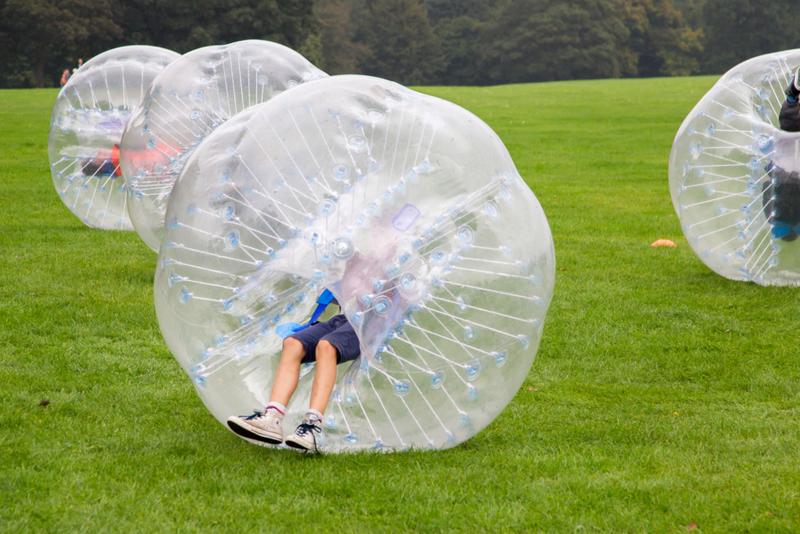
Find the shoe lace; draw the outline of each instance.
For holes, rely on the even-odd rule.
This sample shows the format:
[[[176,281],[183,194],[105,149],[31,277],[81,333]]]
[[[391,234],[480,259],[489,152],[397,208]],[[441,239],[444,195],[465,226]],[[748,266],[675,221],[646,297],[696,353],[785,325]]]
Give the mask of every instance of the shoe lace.
[[[314,444],[314,451],[318,450],[317,445],[317,438],[315,434],[321,434],[322,430],[316,423],[301,423],[296,430],[296,435],[300,436],[304,436],[309,435],[313,438]]]
[[[244,419],[245,421],[256,420],[262,417],[266,417],[266,410],[261,411],[263,410],[254,409],[253,411],[254,413]]]

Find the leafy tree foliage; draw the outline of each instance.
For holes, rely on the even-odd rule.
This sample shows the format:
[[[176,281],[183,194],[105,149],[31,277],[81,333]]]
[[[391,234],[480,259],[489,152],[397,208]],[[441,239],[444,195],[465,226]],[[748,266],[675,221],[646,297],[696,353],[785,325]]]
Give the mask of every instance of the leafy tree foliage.
[[[491,12],[499,5],[507,3],[507,1],[491,0],[424,0],[424,5],[427,11],[430,22],[434,27],[444,20],[448,20],[465,17],[478,21],[484,21],[491,16]]]
[[[435,36],[428,20],[426,11],[420,0],[368,0],[366,15],[363,19],[362,38],[369,51],[359,66],[363,73],[378,76],[408,85],[426,84],[435,79],[442,67],[442,58],[440,42]]]
[[[704,8],[705,53],[702,66],[706,72],[722,73],[737,64],[749,58],[766,53],[800,47],[800,6],[795,2],[788,0],[774,0],[757,2],[748,0],[706,0]]]
[[[706,0],[672,0],[673,7],[680,12],[683,18],[692,29],[702,28],[704,25],[704,9]]]
[[[115,17],[124,22],[127,39],[130,43],[147,44],[164,47],[183,53],[200,47],[246,39],[263,39],[282,43],[297,49],[305,43],[311,34],[316,32],[316,19],[313,13],[313,0],[297,0],[293,2],[272,0],[115,0]]]
[[[345,0],[320,0],[315,7],[315,12],[318,18],[321,29],[320,37],[322,46],[324,59],[318,66],[330,74],[360,73],[359,63],[366,55],[368,50],[366,45],[355,40],[355,32],[351,30],[357,26],[358,22],[352,15],[360,13],[354,10],[352,2]]]
[[[482,34],[482,52],[478,67],[479,79],[484,83],[501,83],[629,76],[661,76],[694,74],[699,71],[698,56],[702,49],[700,42],[701,30],[691,30],[669,0],[515,0],[507,4]]]
[[[507,6],[483,36],[484,49],[480,66],[483,83],[514,83],[589,78],[618,77],[623,73],[619,50],[631,34],[623,22],[625,14],[623,7],[615,0],[516,0]]]
[[[45,70],[53,57],[80,50],[90,56],[108,47],[121,33],[121,29],[112,19],[110,6],[107,0],[4,0],[0,6],[0,51],[6,62],[10,58],[11,64],[3,65],[1,81],[9,85],[26,85],[32,81],[36,87],[45,87]]]
[[[54,85],[64,68],[71,68],[79,56],[86,59],[106,49],[127,44],[151,44],[182,52],[205,46],[251,38],[277,41],[293,48],[331,74],[362,72],[410,84],[470,85],[627,76],[669,76],[724,71],[739,62],[756,55],[800,46],[800,11],[788,0],[515,0],[0,0],[0,87]]]
[[[467,16],[460,16],[456,18],[442,20],[435,29],[442,43],[443,60],[445,65],[439,80],[442,85],[475,85],[479,78],[478,61],[480,50],[479,40],[485,24]]]
[[[645,77],[687,75],[699,72],[698,56],[703,50],[701,43],[702,30],[692,30],[685,22],[681,14],[671,4],[669,0],[628,0],[625,5],[627,12],[626,25],[631,32],[624,55],[630,58],[631,68],[628,75]]]
[[[481,54],[480,37],[487,26],[487,22],[493,20],[502,8],[509,4],[511,0],[423,0],[435,33],[442,45],[442,59],[444,64],[441,75],[436,82],[445,85],[475,85],[479,79],[478,60]]]
[[[53,85],[60,79],[61,69],[72,67],[78,57],[89,58],[107,49],[128,44],[151,44],[184,53],[199,47],[248,39],[266,39],[284,44],[302,52],[311,60],[321,62],[323,58],[317,18],[313,11],[314,0],[0,0],[0,86],[29,86],[35,81],[36,86]]]

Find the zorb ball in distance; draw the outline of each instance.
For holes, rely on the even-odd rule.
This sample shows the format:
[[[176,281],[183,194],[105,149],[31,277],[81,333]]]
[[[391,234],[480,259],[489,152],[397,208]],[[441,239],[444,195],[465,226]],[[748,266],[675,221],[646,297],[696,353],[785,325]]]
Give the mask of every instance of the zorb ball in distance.
[[[337,76],[306,83],[263,104],[246,110],[215,130],[189,158],[172,192],[155,281],[155,301],[159,325],[170,349],[192,379],[203,402],[219,421],[266,405],[284,341],[275,329],[288,322],[306,323],[323,288],[331,290],[360,338],[361,356],[339,367],[339,376],[323,419],[322,450],[449,448],[471,437],[492,421],[515,395],[533,363],[553,290],[555,257],[549,225],[539,202],[520,177],[504,144],[482,120],[457,105],[380,79],[363,76]],[[299,423],[308,406],[314,364],[305,366],[285,420],[288,429]]]
[[[303,82],[328,76],[298,53],[280,44],[259,40],[247,40],[226,45],[206,47],[189,52],[172,63],[158,75],[144,97],[142,106],[133,113],[122,139],[121,170],[129,191],[129,212],[135,229],[148,246],[157,252],[163,233],[164,216],[172,187],[187,157],[209,133],[242,110],[265,101]]]
[[[678,131],[670,155],[669,180],[672,199],[684,233],[691,247],[709,268],[730,279],[751,281],[765,285],[800,285],[800,174],[800,133],[789,133],[779,129],[778,115],[785,98],[784,92],[800,62],[800,49],[753,58],[735,67],[722,76],[690,113]]]
[[[121,136],[131,114],[139,105],[146,89],[159,72],[180,55],[168,50],[150,46],[128,46],[107,51],[86,62],[69,80],[59,93],[54,106],[51,120],[48,147],[52,176],[55,187],[64,204],[87,225],[94,228],[124,230],[133,230],[127,211],[127,197],[119,166]]]

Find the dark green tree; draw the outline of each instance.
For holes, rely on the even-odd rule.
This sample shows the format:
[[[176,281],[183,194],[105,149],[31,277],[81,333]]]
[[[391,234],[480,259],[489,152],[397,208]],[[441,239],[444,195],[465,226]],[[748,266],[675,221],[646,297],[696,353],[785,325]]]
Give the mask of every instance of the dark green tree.
[[[699,73],[699,58],[703,49],[701,43],[702,30],[694,30],[687,25],[680,13],[674,8],[669,0],[626,0],[625,5],[627,11],[626,24],[631,33],[630,37],[623,50],[622,55],[630,60],[630,68],[622,75],[643,77],[689,75]]]
[[[0,86],[52,85],[58,81],[61,69],[72,66],[78,56],[86,59],[113,47],[131,44],[151,44],[184,53],[199,47],[248,39],[265,39],[285,44],[301,52],[312,61],[322,62],[322,47],[317,19],[313,11],[313,0],[0,0]]]
[[[416,85],[434,82],[443,66],[443,62],[440,42],[435,36],[428,20],[426,11],[420,0],[368,0],[366,15],[362,21],[360,36],[362,41],[369,49],[368,55],[360,61],[359,67],[363,73],[378,76],[408,85]]]
[[[704,7],[707,0],[672,0],[672,3],[675,9],[679,11],[686,22],[692,29],[700,29],[704,27]]]
[[[423,3],[427,11],[430,23],[435,27],[442,21],[454,19],[462,17],[467,17],[476,21],[486,21],[491,15],[491,11],[501,5],[508,4],[508,0],[424,0]]]
[[[184,53],[202,46],[227,43],[245,39],[262,39],[274,41],[298,49],[307,44],[310,37],[318,32],[317,19],[313,12],[313,0],[115,0],[115,17],[122,22],[129,44],[151,44]]]
[[[800,47],[800,9],[796,2],[788,0],[772,0],[765,2],[755,2],[748,0],[706,0],[704,11],[705,54],[702,62],[703,71],[711,73],[722,73],[739,63],[745,60],[762,54]]]
[[[0,51],[3,55],[5,84],[27,85],[32,81],[36,87],[50,86],[60,78],[60,73],[52,65],[55,58],[61,59],[62,68],[66,67],[64,59],[77,53],[85,57],[90,57],[110,46],[121,33],[121,28],[113,21],[110,6],[107,0],[4,0],[0,10]],[[48,76],[48,65],[52,70]]]
[[[623,5],[617,0],[515,0],[506,7],[482,35],[482,52],[479,64],[480,82],[487,84],[512,83],[575,79],[618,77],[624,73],[625,60],[621,51],[630,34],[624,23],[626,13]]]
[[[437,83],[445,85],[476,85],[478,77],[478,59],[481,49],[479,41],[487,21],[492,20],[500,9],[508,5],[511,0],[423,0],[436,37],[441,41],[444,65]]]
[[[480,52],[479,40],[484,24],[468,16],[462,16],[452,19],[443,19],[434,29],[442,44],[444,66],[438,82],[443,85],[475,85],[478,80],[478,60]]]
[[[357,24],[352,17],[354,11],[352,3],[347,0],[319,0],[315,8],[315,12],[320,24],[320,38],[323,52],[324,60],[320,67],[330,74],[350,74],[359,72],[359,63],[366,55],[368,51],[367,46],[363,43],[355,41],[355,29]]]

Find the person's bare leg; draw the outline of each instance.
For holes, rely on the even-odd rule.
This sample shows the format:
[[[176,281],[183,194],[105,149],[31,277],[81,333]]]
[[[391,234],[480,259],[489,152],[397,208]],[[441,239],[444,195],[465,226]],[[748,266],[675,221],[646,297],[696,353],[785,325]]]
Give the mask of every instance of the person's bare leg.
[[[298,384],[301,362],[305,355],[305,351],[302,343],[294,338],[285,338],[283,345],[283,349],[280,361],[273,384],[270,396],[270,402],[276,402],[281,404],[287,406]]]
[[[312,385],[310,401],[310,409],[316,410],[323,415],[335,384],[337,373],[337,349],[327,341],[323,340],[318,343],[316,351],[316,370]]]

